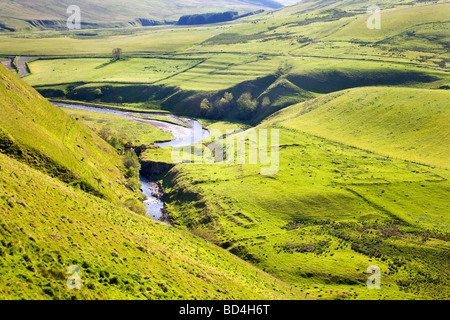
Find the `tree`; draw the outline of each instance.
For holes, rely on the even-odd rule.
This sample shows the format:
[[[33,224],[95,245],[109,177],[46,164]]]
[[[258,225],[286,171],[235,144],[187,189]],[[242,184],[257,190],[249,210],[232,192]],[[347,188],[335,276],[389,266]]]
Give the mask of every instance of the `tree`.
[[[201,103],[200,107],[200,111],[202,116],[207,116],[209,113],[211,109],[211,105],[208,99],[206,97]]]
[[[225,99],[229,102],[231,102],[233,99],[233,94],[228,92],[225,92],[224,96],[224,100]]]
[[[265,96],[262,101],[261,103],[262,107],[265,107],[263,108],[270,106],[271,102],[269,97]]]
[[[113,48],[112,55],[112,60],[115,61],[121,60],[123,57],[123,53],[121,48],[115,48],[114,50]]]
[[[238,111],[238,118],[245,121],[251,118],[256,108],[256,103],[252,99],[252,97],[250,93],[243,93],[237,101]]]
[[[101,96],[102,94],[102,90],[100,88],[96,88],[94,91],[94,94],[97,96]]]

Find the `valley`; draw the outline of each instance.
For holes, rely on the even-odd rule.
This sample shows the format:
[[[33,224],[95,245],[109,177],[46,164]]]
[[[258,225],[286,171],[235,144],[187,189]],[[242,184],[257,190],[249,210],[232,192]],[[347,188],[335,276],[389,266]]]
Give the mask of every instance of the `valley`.
[[[381,29],[367,28],[367,2],[359,1],[306,0],[283,7],[275,1],[212,1],[199,12],[191,9],[195,1],[184,3],[176,16],[168,5],[155,14],[136,16],[158,6],[159,1],[145,0],[106,21],[104,13],[124,5],[114,0],[109,0],[108,11],[89,6],[82,32],[33,24],[33,17],[42,16],[41,20],[60,21],[64,15],[32,6],[19,17],[0,18],[0,61],[11,68],[0,67],[0,298],[9,299],[292,300],[447,300],[449,296],[450,226],[450,135],[449,2],[380,0]],[[173,25],[180,15],[233,11],[252,14],[232,21],[194,25]],[[66,269],[71,265],[82,267],[82,290],[66,290]],[[371,291],[366,283],[373,265],[381,269],[381,289]],[[162,22],[151,26],[129,22],[139,18]],[[8,10],[23,3],[8,5],[0,0],[0,9]],[[175,161],[179,148],[191,152]],[[49,0],[44,1],[54,9],[65,5]],[[244,142],[228,148],[226,139]],[[275,171],[265,174],[270,157]],[[120,47],[121,57],[111,54]]]

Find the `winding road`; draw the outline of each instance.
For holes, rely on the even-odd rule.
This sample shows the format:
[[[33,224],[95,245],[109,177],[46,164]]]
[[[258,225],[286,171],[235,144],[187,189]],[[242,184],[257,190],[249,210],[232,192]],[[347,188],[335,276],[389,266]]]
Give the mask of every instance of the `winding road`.
[[[27,68],[25,63],[30,60],[38,58],[38,57],[7,57],[10,59],[7,61],[2,61],[1,63],[9,69],[13,69],[11,70],[17,69],[18,75],[21,79],[22,78],[29,74],[28,73]],[[17,64],[15,67],[14,62],[14,58],[15,60],[17,58]]]
[[[37,57],[19,57],[17,62],[18,72],[18,76],[21,78],[27,75],[28,73],[25,63],[29,60],[35,59]]]

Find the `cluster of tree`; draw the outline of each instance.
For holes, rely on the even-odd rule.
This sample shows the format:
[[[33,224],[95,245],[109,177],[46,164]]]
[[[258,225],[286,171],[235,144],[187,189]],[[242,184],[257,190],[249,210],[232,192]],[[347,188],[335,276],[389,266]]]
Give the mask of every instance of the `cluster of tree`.
[[[190,15],[186,15],[181,17],[177,23],[179,25],[194,25],[207,24],[224,22],[233,20],[239,16],[238,12],[232,11],[220,13],[210,13]]]
[[[270,100],[266,96],[259,104],[258,101],[253,99],[251,93],[247,92],[243,93],[235,99],[232,93],[225,92],[224,96],[213,101],[211,101],[207,98],[203,99],[200,105],[200,116],[207,118],[218,119],[226,118],[228,114],[233,114],[238,119],[244,121],[250,120],[254,115],[259,105],[266,106],[270,104]]]
[[[235,11],[229,11],[221,13],[210,13],[190,15],[186,15],[181,17],[177,23],[177,25],[193,25],[208,24],[224,22],[231,21],[264,12],[264,10],[263,9],[241,15]]]

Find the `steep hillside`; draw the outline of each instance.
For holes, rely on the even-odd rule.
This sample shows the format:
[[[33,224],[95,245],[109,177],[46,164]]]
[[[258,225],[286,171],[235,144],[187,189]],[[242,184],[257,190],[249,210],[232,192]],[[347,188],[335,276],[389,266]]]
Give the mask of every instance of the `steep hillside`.
[[[65,182],[78,187],[85,191],[118,204],[125,202],[128,198],[139,198],[140,191],[124,175],[125,167],[117,151],[91,131],[79,124],[72,118],[46,100],[27,84],[20,80],[4,67],[0,65],[0,148],[2,152]]]
[[[303,293],[204,240],[134,213],[121,205],[122,200],[133,195],[123,184],[125,180],[120,169],[123,165],[115,150],[90,131],[44,99],[30,87],[1,66],[0,73],[0,264],[0,298],[5,299],[298,299],[306,297]],[[69,290],[67,286],[68,268],[77,265],[81,270],[81,288]]]
[[[59,1],[55,0],[42,0],[38,2],[22,0],[15,1],[1,0],[0,5],[0,31],[17,31],[27,29],[66,29],[66,20],[71,14],[67,12],[68,7],[75,4],[81,8],[82,24],[84,28],[101,27],[121,27],[135,25],[151,25],[160,24],[166,21],[175,22],[184,14],[232,11],[238,11],[242,14],[261,9],[268,9],[279,8],[284,5],[272,0],[198,0],[178,1],[146,0],[133,1],[132,5],[126,2],[116,0],[100,1],[83,0],[75,2],[68,0]]]
[[[0,298],[5,299],[45,299],[187,299],[301,299],[304,294],[206,241],[170,227],[157,223],[146,217],[142,217],[70,187],[0,153]],[[72,264],[81,268],[81,290],[69,290],[65,284],[70,275],[66,271]]]

